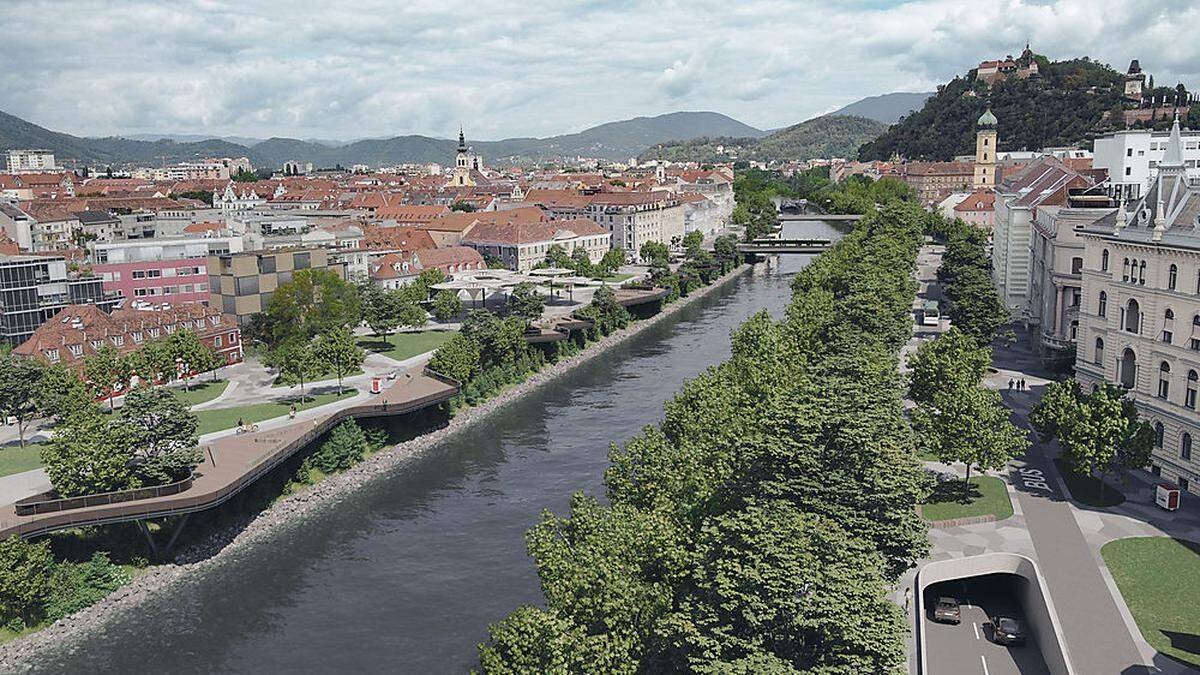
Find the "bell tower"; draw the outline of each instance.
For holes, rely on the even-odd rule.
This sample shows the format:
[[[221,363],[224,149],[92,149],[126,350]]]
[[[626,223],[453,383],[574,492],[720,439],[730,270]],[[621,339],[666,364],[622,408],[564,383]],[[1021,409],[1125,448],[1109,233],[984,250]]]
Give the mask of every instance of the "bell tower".
[[[977,189],[994,187],[996,182],[996,158],[998,138],[998,120],[989,108],[977,121],[976,148],[972,188]]]

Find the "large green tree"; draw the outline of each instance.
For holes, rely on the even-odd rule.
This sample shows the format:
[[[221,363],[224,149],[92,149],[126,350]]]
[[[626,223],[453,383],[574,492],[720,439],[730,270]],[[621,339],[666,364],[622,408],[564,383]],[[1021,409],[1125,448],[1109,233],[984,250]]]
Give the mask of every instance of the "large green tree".
[[[997,391],[978,386],[970,386],[947,392],[940,392],[930,401],[920,406],[914,414],[915,423],[927,445],[942,462],[965,464],[964,494],[968,491],[971,471],[974,466],[982,470],[1000,470],[1010,461],[1029,447],[1023,430],[1010,422],[1010,412],[1003,404]]]
[[[130,449],[131,461],[142,481],[148,484],[164,484],[183,479],[201,459],[197,444],[198,419],[172,390],[161,387],[138,386],[126,396],[120,412],[120,423],[130,435]]]
[[[909,396],[917,404],[930,404],[940,396],[952,396],[956,391],[977,386],[981,381],[991,362],[991,350],[987,347],[982,347],[962,330],[956,327],[952,327],[935,339],[926,341],[909,357],[908,364],[910,369]]]
[[[57,425],[53,436],[41,452],[45,471],[55,490],[63,498],[123,490],[140,487],[142,483],[131,469],[132,449],[139,437],[134,430],[122,423],[115,423],[89,402],[87,409],[75,412]]]
[[[511,314],[522,319],[527,324],[541,317],[545,304],[544,298],[538,292],[533,283],[518,283],[510,293],[508,300],[508,309]]]
[[[1071,380],[1060,383],[1051,383],[1030,417],[1031,423],[1045,438],[1057,438],[1063,451],[1063,459],[1076,471],[1101,478],[1101,497],[1104,489],[1104,478],[1114,471],[1145,467],[1149,464],[1154,443],[1154,431],[1149,423],[1139,418],[1135,404],[1122,388],[1106,384],[1090,394],[1083,394],[1077,382]]]
[[[352,284],[344,280],[331,269],[303,269],[295,272],[292,279],[276,288],[264,312],[268,344],[273,348],[286,342],[301,339],[306,340],[338,327],[352,327],[358,324],[362,318],[359,292]]]
[[[114,400],[117,393],[126,390],[134,373],[134,368],[130,359],[120,353],[115,347],[106,344],[84,360],[83,371],[84,376],[92,387],[95,397],[108,399],[110,410],[114,409]]]
[[[342,383],[345,376],[361,368],[365,358],[365,352],[358,347],[351,331],[346,327],[340,327],[318,336],[311,345],[311,351],[316,360],[331,369],[337,378],[339,396],[343,390]]]
[[[301,388],[301,402],[307,399],[305,385],[315,377],[328,370],[328,364],[323,361],[311,341],[297,339],[279,346],[268,355],[269,362],[279,371],[281,381],[287,384],[299,384]]]
[[[42,604],[51,592],[50,579],[53,563],[48,540],[44,539],[34,542],[26,541],[14,534],[0,541],[0,619],[6,623],[14,619],[31,626],[36,620]]]
[[[38,403],[39,391],[45,369],[41,362],[35,359],[25,359],[14,357],[8,349],[0,351],[0,416],[6,419],[12,417],[16,423],[20,445],[24,447],[27,427],[39,414]]]

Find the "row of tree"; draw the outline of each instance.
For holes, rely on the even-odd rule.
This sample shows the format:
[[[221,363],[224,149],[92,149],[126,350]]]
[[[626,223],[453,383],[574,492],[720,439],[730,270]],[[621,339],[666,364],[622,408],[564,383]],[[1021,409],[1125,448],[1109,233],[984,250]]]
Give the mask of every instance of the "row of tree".
[[[1010,318],[1009,312],[999,297],[991,276],[991,261],[986,250],[987,234],[984,230],[958,219],[953,220],[938,218],[932,229],[934,235],[945,240],[945,251],[937,276],[942,286],[944,296],[949,303],[946,313],[954,326],[971,337],[982,347],[990,346],[997,336],[998,331]]]
[[[547,250],[543,261],[538,263],[534,268],[559,268],[572,270],[576,275],[590,278],[599,279],[613,275],[625,261],[624,254],[621,250],[613,249],[607,251],[600,261],[593,263],[587,251],[580,247],[574,249],[573,253],[568,254],[565,248],[558,244],[552,244]]]
[[[891,205],[861,220],[851,234],[795,277],[792,302],[782,322],[758,313],[733,334],[731,359],[689,382],[666,407],[664,421],[610,452],[605,501],[576,494],[568,517],[547,513],[527,537],[541,579],[545,608],[523,606],[490,628],[490,641],[479,651],[484,672],[892,672],[904,666],[905,619],[886,594],[900,573],[928,552],[927,530],[916,509],[929,492],[904,412],[897,353],[911,331],[910,307],[917,288],[910,274],[922,236],[924,215],[914,206]]]

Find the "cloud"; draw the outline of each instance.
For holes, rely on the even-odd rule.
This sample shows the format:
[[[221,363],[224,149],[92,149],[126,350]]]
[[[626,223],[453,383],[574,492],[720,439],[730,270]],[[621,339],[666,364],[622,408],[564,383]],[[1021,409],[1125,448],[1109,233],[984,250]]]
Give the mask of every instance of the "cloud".
[[[0,38],[6,46],[0,85],[2,109],[48,127],[87,135],[163,132],[338,138],[411,134],[455,135],[461,122],[474,139],[565,133],[610,120],[682,110],[716,110],[762,128],[784,127],[866,96],[895,91],[928,91],[986,59],[1020,52],[1026,41],[1054,60],[1086,55],[1123,69],[1133,57],[1161,83],[1181,82],[1200,89],[1200,41],[1181,39],[1200,30],[1200,5],[1189,0],[1013,0],[969,5],[956,0],[867,1],[819,4],[816,0],[666,0],[660,3],[565,3],[558,0],[475,0],[468,15],[457,5],[432,0],[327,2],[315,0],[177,0],[167,5],[150,0],[5,0],[0,3]]]

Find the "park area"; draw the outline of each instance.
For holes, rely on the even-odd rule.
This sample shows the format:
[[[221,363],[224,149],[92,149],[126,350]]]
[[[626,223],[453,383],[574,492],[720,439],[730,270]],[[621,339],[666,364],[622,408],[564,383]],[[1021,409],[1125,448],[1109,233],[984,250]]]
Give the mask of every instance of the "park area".
[[[436,349],[455,335],[455,331],[423,331],[421,332],[400,332],[380,337],[372,336],[360,339],[357,343],[359,347],[382,355],[397,361],[401,361]]]
[[[992,515],[998,522],[1013,515],[1013,507],[1004,480],[987,475],[971,477],[968,490],[961,479],[939,482],[921,509],[923,517],[929,521],[939,521]]]
[[[1127,605],[1144,639],[1157,650],[1194,668],[1200,668],[1200,585],[1194,582],[1200,575],[1200,543],[1164,537],[1137,537],[1108,542],[1101,550],[1101,554]]]
[[[239,419],[247,423],[255,423],[289,414],[291,405],[296,404],[297,412],[320,406],[357,395],[357,391],[353,389],[345,389],[340,395],[335,391],[317,394],[309,394],[304,401],[300,402],[299,396],[282,398],[273,401],[251,405],[194,411],[199,423],[197,434],[203,435],[236,427]]]
[[[1119,489],[1092,476],[1082,472],[1075,471],[1061,459],[1055,459],[1054,463],[1073,498],[1084,505],[1096,507],[1109,507],[1118,505],[1125,501],[1125,496]]]

